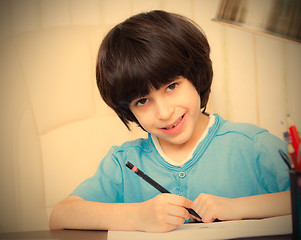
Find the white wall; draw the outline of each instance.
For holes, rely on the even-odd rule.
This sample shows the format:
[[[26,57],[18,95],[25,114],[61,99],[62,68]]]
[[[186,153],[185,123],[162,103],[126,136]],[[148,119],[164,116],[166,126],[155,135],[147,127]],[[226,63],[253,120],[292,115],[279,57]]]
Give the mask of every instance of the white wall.
[[[98,46],[105,33],[113,26],[133,14],[154,9],[161,9],[182,14],[194,19],[204,30],[207,35],[212,48],[212,57],[214,68],[214,79],[209,111],[220,113],[224,118],[234,121],[250,122],[266,128],[281,138],[281,122],[289,112],[297,125],[301,129],[301,114],[299,109],[300,75],[301,45],[271,38],[220,25],[211,20],[215,15],[219,4],[218,0],[93,0],[1,0],[0,5],[0,78],[1,129],[0,148],[0,231],[13,231],[47,229],[49,213],[54,205],[68,194],[84,179],[94,173],[99,162],[111,145],[116,145],[130,139],[146,135],[136,127],[130,134],[112,111],[101,100],[96,88],[94,74],[95,60]]]

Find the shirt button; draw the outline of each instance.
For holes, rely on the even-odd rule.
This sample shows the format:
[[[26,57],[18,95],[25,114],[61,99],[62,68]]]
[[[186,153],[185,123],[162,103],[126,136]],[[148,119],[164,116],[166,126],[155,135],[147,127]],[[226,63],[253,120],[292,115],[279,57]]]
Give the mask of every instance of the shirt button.
[[[185,177],[185,173],[184,172],[180,172],[179,175],[180,178],[184,178]]]

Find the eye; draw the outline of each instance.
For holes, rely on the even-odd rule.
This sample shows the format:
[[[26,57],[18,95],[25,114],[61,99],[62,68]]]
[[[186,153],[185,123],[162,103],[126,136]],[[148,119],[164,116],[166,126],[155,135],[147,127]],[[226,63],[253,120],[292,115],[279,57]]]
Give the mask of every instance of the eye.
[[[173,83],[169,85],[166,89],[168,91],[173,91],[178,85],[178,83]]]
[[[138,100],[135,105],[140,106],[142,106],[146,104],[146,102],[147,104],[149,100],[147,98],[143,98],[139,100]]]

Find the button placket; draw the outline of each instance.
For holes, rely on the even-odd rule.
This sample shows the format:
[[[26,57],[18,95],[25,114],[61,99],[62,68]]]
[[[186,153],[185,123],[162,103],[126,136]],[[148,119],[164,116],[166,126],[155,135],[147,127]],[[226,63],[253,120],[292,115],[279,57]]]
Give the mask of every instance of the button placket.
[[[180,196],[184,196],[185,193],[182,191],[185,191],[186,180],[185,182],[186,173],[184,171],[180,171],[177,173],[178,177],[178,182],[180,186],[179,196],[180,194]]]

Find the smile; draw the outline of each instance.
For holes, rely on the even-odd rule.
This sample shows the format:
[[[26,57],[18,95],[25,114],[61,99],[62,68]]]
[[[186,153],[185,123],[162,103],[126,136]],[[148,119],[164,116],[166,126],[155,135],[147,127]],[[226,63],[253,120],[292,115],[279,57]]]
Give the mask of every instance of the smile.
[[[184,125],[186,118],[186,114],[185,114],[182,116],[177,120],[173,123],[163,128],[161,128],[164,132],[170,135],[173,135],[179,133],[182,129]]]
[[[176,122],[172,124],[167,127],[163,128],[167,130],[168,129],[174,128],[174,127],[178,125],[176,124],[179,124],[183,118],[183,116],[181,116]]]

